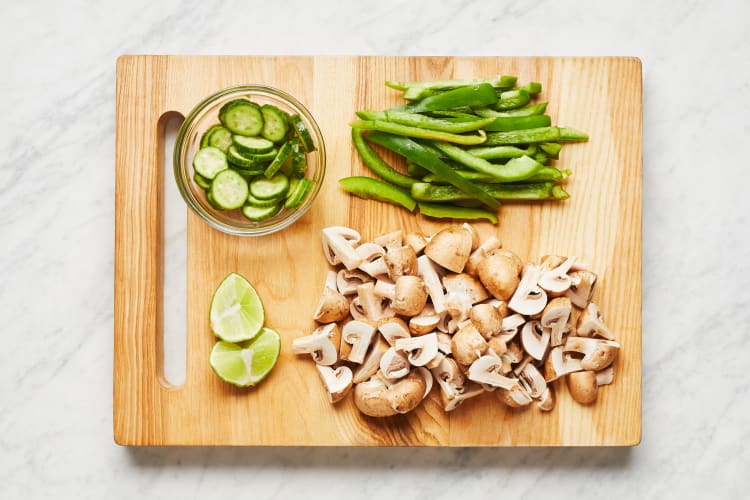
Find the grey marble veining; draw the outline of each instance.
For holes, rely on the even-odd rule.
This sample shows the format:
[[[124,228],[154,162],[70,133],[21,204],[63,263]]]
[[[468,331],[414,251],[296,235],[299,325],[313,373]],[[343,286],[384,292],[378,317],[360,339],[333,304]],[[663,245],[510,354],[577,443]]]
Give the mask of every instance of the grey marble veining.
[[[524,1],[360,2],[131,1],[125,2],[5,2],[0,15],[0,94],[5,99],[0,127],[0,307],[4,345],[0,352],[0,498],[204,498],[240,494],[260,498],[345,498],[356,492],[372,498],[571,498],[697,498],[743,498],[750,487],[750,448],[748,360],[750,277],[750,174],[744,148],[750,135],[750,35],[750,3],[741,0],[668,2]],[[115,58],[122,53],[281,54],[634,55],[644,60],[644,314],[643,443],[634,449],[378,449],[220,448],[124,449],[112,444],[112,335]]]

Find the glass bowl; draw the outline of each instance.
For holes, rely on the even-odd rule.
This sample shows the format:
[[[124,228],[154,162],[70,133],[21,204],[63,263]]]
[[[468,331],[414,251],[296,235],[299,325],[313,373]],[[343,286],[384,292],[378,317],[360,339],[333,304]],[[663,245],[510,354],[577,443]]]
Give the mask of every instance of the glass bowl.
[[[290,225],[297,220],[310,208],[318,194],[325,176],[326,153],[322,133],[310,112],[294,97],[283,91],[269,86],[259,85],[238,85],[221,90],[211,95],[198,104],[187,116],[180,129],[176,140],[174,154],[174,173],[177,184],[183,198],[192,211],[213,228],[229,234],[243,236],[256,236],[268,234],[278,231]],[[192,163],[193,156],[200,148],[200,140],[206,130],[211,126],[219,123],[218,114],[220,108],[228,101],[242,97],[250,99],[260,105],[271,104],[290,114],[299,114],[312,137],[316,150],[307,154],[307,166],[306,177],[312,181],[312,186],[301,204],[291,209],[283,209],[275,216],[258,222],[250,221],[242,215],[241,210],[224,211],[213,208],[206,198],[206,192],[192,180],[194,173]]]

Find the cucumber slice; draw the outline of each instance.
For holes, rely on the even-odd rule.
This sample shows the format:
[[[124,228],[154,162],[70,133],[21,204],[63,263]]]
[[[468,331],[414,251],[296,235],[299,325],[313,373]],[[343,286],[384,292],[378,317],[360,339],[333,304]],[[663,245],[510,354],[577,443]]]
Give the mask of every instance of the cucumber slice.
[[[195,171],[206,179],[211,180],[220,172],[228,168],[227,157],[220,149],[210,146],[201,149],[194,155],[193,162],[193,167]]]
[[[206,198],[210,206],[217,210],[222,210],[222,208],[221,207],[217,205],[212,196],[210,190],[206,192]]]
[[[209,142],[210,136],[212,132],[218,128],[224,128],[220,125],[213,125],[206,130],[203,135],[200,142],[200,148],[204,148],[211,145]]]
[[[294,208],[301,204],[304,199],[311,188],[313,184],[311,180],[306,178],[302,178],[304,179],[300,179],[295,188],[294,192],[288,196],[284,205],[284,208],[289,209]]]
[[[278,143],[284,140],[289,130],[288,115],[273,105],[266,104],[261,107],[261,112],[264,120],[264,124],[261,133],[262,136],[270,141]]]
[[[208,145],[215,147],[225,152],[226,152],[229,147],[232,143],[232,134],[229,130],[222,126],[218,125],[213,127],[208,139]]]
[[[259,135],[263,127],[263,117],[257,104],[245,99],[238,99],[229,102],[222,107],[219,113],[219,119],[225,127],[235,134],[247,136],[255,136]]]
[[[264,173],[267,178],[273,177],[278,171],[284,163],[290,156],[292,152],[292,147],[290,143],[286,142],[279,150],[276,156],[266,169]]]
[[[210,192],[215,203],[221,208],[225,210],[233,210],[242,207],[246,201],[249,193],[248,184],[246,180],[238,173],[230,169],[228,169],[219,173],[212,182]]]
[[[289,185],[288,179],[284,174],[278,173],[269,179],[261,176],[254,179],[250,184],[250,193],[255,197],[262,199],[267,199],[283,197],[287,192]]]
[[[292,149],[290,173],[294,176],[300,178],[305,176],[307,166],[306,157],[301,141],[297,138],[291,141]]]
[[[299,182],[300,182],[300,178],[292,177],[289,183],[289,187],[287,192],[286,197],[287,200],[293,196]]]
[[[263,199],[255,197],[251,192],[248,196],[247,204],[251,205],[255,207],[266,207],[278,204],[285,198],[283,197],[276,197],[268,199]]]
[[[263,174],[265,170],[265,165],[260,165],[256,167],[242,168],[234,166],[230,164],[230,168],[236,171],[242,175],[246,177],[252,177]]]
[[[253,154],[266,153],[274,149],[274,143],[263,138],[257,137],[248,137],[237,135],[233,136],[233,144],[237,150],[242,154]]]
[[[195,171],[193,178],[194,182],[200,187],[205,190],[209,189],[211,184],[211,181],[205,178],[196,172]]]
[[[245,217],[252,221],[260,221],[271,217],[277,214],[281,208],[281,203],[277,203],[272,205],[263,207],[258,206],[246,205],[242,208],[242,212]]]
[[[246,154],[240,153],[234,145],[229,147],[227,154],[227,160],[232,164],[240,168],[264,171],[269,162],[273,160],[277,153],[278,152],[274,149],[267,153],[253,154]]]
[[[299,137],[306,152],[312,152],[316,149],[311,136],[307,128],[302,121],[301,117],[297,114],[291,116],[290,120]]]

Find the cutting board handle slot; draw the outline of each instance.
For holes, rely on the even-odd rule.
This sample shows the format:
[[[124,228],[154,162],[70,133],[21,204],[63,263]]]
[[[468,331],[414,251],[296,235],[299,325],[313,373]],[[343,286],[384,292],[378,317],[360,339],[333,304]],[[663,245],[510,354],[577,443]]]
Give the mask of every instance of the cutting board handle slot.
[[[162,311],[157,338],[157,377],[161,385],[167,388],[177,388],[183,385],[186,379],[187,335],[187,274],[186,270],[187,254],[187,209],[174,180],[173,152],[177,136],[184,119],[183,115],[173,110],[161,115],[157,123],[157,137],[159,152],[160,187],[158,195],[161,199],[161,269],[162,285],[158,299]]]

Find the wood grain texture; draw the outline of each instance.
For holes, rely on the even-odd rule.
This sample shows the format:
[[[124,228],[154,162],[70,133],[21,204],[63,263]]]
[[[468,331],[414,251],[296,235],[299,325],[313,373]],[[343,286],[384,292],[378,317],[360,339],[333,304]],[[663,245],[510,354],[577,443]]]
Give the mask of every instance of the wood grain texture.
[[[636,445],[641,437],[641,63],[632,58],[380,57],[243,57],[123,56],[117,62],[117,102],[114,395],[114,432],[116,443],[131,445],[365,445],[491,446]],[[352,198],[339,190],[335,180],[348,175],[369,175],[352,148],[347,124],[356,109],[389,107],[400,102],[399,93],[383,87],[384,79],[410,80],[494,75],[498,73],[518,75],[520,82],[541,81],[552,122],[588,131],[589,143],[564,146],[559,164],[575,172],[567,185],[572,199],[561,203],[504,205],[500,212],[500,225],[476,224],[483,237],[496,233],[506,247],[531,260],[552,253],[580,256],[601,276],[594,297],[622,346],[614,384],[601,391],[598,402],[589,408],[576,404],[559,384],[556,410],[545,415],[535,409],[508,411],[489,393],[470,401],[448,415],[441,410],[436,389],[418,410],[408,415],[378,420],[359,415],[350,398],[334,407],[328,403],[311,360],[291,355],[291,341],[313,329],[312,317],[328,267],[319,248],[319,231],[327,225],[350,225],[367,238],[398,228],[431,233],[448,223],[419,217],[385,204]],[[204,97],[226,86],[258,82],[286,90],[306,105],[319,122],[328,150],[326,181],[313,208],[289,229],[263,238],[241,238],[221,234],[188,212],[187,321],[187,372],[184,386],[169,387],[161,373],[162,243],[162,182],[173,182],[171,174],[161,172],[158,149],[162,117],[170,111],[185,114]],[[267,380],[253,390],[238,390],[217,379],[206,362],[214,340],[207,321],[211,293],[232,270],[253,281],[266,306],[267,322],[283,335],[279,363]]]

